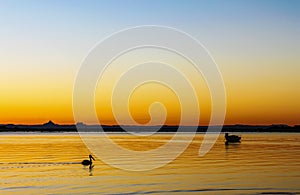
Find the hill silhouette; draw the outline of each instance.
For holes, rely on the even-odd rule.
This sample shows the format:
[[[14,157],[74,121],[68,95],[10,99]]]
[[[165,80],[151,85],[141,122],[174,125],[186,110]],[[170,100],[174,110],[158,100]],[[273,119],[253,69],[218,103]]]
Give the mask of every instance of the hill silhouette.
[[[34,125],[26,125],[4,124],[0,124],[0,132],[77,132],[76,124],[63,125],[57,124],[50,120],[47,123]],[[262,125],[247,125],[237,124],[235,125],[224,125],[222,128],[222,132],[287,132],[300,133],[300,125],[291,126],[284,124]],[[159,126],[126,126],[126,128],[133,132],[156,132]],[[120,126],[116,125],[104,125],[100,127],[102,127],[103,131],[108,132],[126,132]],[[95,132],[99,131],[99,125],[87,125],[82,123],[78,123],[77,126],[80,126],[80,128],[87,132]],[[177,132],[178,126],[173,126],[163,125],[157,132]],[[181,127],[184,132],[189,132],[194,131],[194,127],[188,126]],[[207,126],[197,126],[197,132],[207,132]]]

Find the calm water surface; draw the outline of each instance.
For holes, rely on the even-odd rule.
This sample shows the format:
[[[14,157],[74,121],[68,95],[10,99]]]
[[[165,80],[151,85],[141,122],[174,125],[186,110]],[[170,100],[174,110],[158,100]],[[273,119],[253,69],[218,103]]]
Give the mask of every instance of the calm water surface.
[[[300,194],[300,134],[268,134],[242,134],[242,143],[225,146],[223,135],[221,135],[211,151],[203,157],[198,157],[198,151],[204,135],[198,134],[192,143],[182,155],[170,164],[151,171],[137,172],[124,171],[111,167],[96,159],[94,167],[91,171],[88,167],[83,167],[80,163],[90,153],[77,134],[0,134],[0,194],[126,194],[189,194],[241,194],[282,193]],[[173,134],[163,134],[140,138],[135,136],[115,134],[110,136],[118,144],[133,150],[147,150],[155,148],[164,144],[171,138]],[[129,158],[120,157],[120,163],[126,163]]]

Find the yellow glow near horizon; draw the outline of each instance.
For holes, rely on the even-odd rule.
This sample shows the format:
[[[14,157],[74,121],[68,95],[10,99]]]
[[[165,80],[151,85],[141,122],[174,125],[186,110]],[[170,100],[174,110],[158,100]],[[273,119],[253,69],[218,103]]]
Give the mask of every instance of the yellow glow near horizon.
[[[300,92],[297,87],[300,82],[297,72],[292,72],[278,68],[271,71],[264,69],[257,70],[251,69],[242,71],[239,67],[238,61],[229,65],[238,69],[234,71],[223,67],[229,67],[225,59],[224,62],[218,63],[221,69],[226,87],[227,97],[227,114],[225,124],[262,124],[285,123],[292,125],[300,123],[299,119],[300,113]],[[46,74],[35,75],[35,73],[31,73],[30,76],[20,74],[15,77],[11,77],[11,75],[4,75],[0,77],[2,85],[0,100],[0,123],[33,124],[46,122],[52,120],[57,123],[66,124],[73,123],[72,102],[72,92],[75,73],[66,75],[58,71],[55,79]],[[153,84],[143,86],[133,93],[130,102],[130,110],[133,117],[138,123],[144,124],[150,119],[148,111],[150,103],[157,98],[164,103],[168,112],[168,116],[166,124],[177,124],[180,116],[180,111],[176,96],[168,89],[162,86]],[[96,98],[97,112],[102,123],[107,124],[116,124],[108,100],[110,94],[105,92],[101,93],[96,91]],[[194,82],[199,82],[201,86],[197,92],[201,109],[200,124],[204,125],[208,123],[210,112],[210,99],[209,92],[203,80],[191,79]],[[107,74],[112,80],[118,74]],[[253,79],[252,74],[248,75],[251,71],[255,72],[257,76]],[[112,87],[112,83],[109,82],[104,85],[108,88]],[[173,62],[179,64],[183,61]],[[271,65],[276,66],[275,61]],[[195,75],[190,75],[193,79]],[[100,101],[97,99],[101,97]]]
[[[187,79],[195,89],[195,94],[198,99],[200,110],[200,123],[205,124],[209,122],[210,108],[210,98],[209,91],[200,73],[199,74],[188,61],[180,56],[169,51],[159,49],[145,48],[129,52],[119,57],[110,64],[99,81],[95,96],[97,113],[102,124],[116,124],[111,105],[112,94],[114,90],[124,90],[123,95],[129,90],[133,90],[133,92],[130,97],[118,97],[113,104],[116,105],[126,103],[128,98],[128,105],[131,116],[138,124],[147,124],[150,119],[149,110],[152,104],[158,102],[164,105],[167,114],[166,121],[162,124],[174,125],[179,124],[181,115],[180,102],[177,96],[183,93],[188,93],[188,89],[184,89],[183,84],[178,77],[179,74],[182,79]],[[132,86],[135,80],[140,81],[144,81],[144,77],[147,78],[157,74],[165,75],[166,79],[183,91],[174,91],[170,88],[175,86],[166,86],[162,83],[150,81],[143,84],[134,90]],[[163,110],[154,106],[152,111],[155,113],[152,117],[158,120],[159,116]],[[114,113],[118,115],[130,124],[133,124],[126,119],[126,112],[120,110]],[[146,61],[153,58],[158,59],[157,63],[143,64]],[[137,69],[130,67],[133,65],[138,65]],[[195,105],[189,105],[192,111]],[[121,88],[114,87],[122,84]],[[173,67],[166,65],[161,64],[171,64]],[[153,123],[158,125],[162,122]],[[141,73],[137,71],[142,70]],[[115,107],[118,110],[118,106]]]

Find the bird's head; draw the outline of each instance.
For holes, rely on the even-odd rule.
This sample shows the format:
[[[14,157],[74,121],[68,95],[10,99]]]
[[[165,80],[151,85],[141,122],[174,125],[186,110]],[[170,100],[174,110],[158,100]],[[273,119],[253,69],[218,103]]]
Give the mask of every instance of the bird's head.
[[[94,160],[95,160],[91,154],[90,153],[89,158],[90,158]]]

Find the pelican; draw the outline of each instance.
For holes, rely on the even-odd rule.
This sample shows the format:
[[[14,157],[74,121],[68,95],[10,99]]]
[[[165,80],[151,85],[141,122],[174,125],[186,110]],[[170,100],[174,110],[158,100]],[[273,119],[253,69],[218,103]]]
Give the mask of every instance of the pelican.
[[[235,142],[240,142],[241,138],[240,136],[234,135],[230,135],[227,133],[225,133],[226,144],[228,144],[230,142],[234,143]]]
[[[90,153],[89,158],[91,160],[84,160],[80,163],[85,166],[86,166],[90,165],[91,167],[92,163],[92,160],[95,160],[91,154]]]

